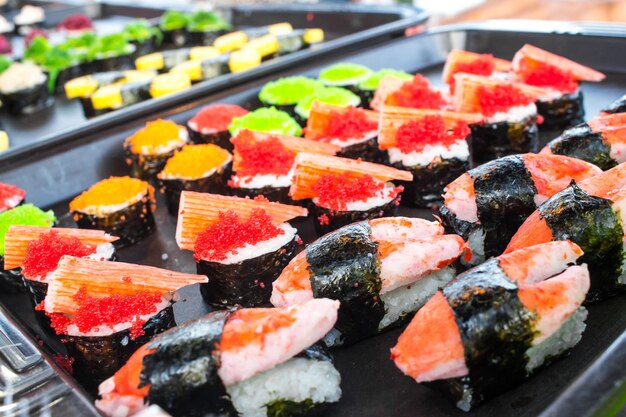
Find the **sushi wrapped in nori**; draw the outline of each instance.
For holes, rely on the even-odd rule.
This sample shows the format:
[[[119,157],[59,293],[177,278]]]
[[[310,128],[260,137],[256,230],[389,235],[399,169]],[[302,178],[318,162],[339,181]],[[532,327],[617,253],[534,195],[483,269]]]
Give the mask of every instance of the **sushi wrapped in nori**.
[[[18,187],[13,185],[0,182],[0,213],[1,213],[7,210],[12,209],[23,203],[26,196],[26,192],[22,189]]]
[[[135,54],[138,55],[145,55],[159,48],[164,37],[158,27],[154,26],[146,19],[136,19],[126,24],[123,29],[122,32],[131,43],[136,47]]]
[[[437,109],[442,110],[449,107],[448,97],[438,90],[431,86],[430,82],[426,78],[420,74],[416,74],[411,80],[405,80],[401,78],[390,75],[386,76],[380,81],[369,106],[376,111],[381,111],[384,105],[415,108],[422,109]]]
[[[190,45],[210,45],[221,35],[227,30],[232,26],[215,13],[208,11],[201,10],[195,12],[190,15],[186,26],[187,30],[186,43]]]
[[[367,78],[357,84],[356,88],[356,92],[361,99],[362,106],[367,109],[368,109],[381,80],[387,76],[391,76],[404,81],[408,81],[412,79],[413,75],[402,71],[391,69],[382,69],[373,73],[369,74]]]
[[[337,155],[342,157],[380,163],[386,162],[385,154],[378,149],[378,113],[351,106],[343,107],[325,103],[318,101],[314,101],[311,107],[305,131],[305,137],[312,140],[329,143],[341,147]]]
[[[302,129],[296,120],[295,120],[286,112],[278,110],[272,106],[268,108],[260,108],[253,111],[242,116],[232,118],[232,121],[228,127],[231,136],[236,136],[241,129],[250,129],[248,130],[277,134],[282,134],[294,136],[301,136]]]
[[[73,199],[69,204],[69,208],[79,228],[102,230],[120,238],[115,244],[117,248],[133,244],[143,239],[149,235],[156,229],[156,225],[153,213],[156,207],[154,196],[154,188],[144,181],[128,177],[111,177],[97,183]]]
[[[477,167],[462,175],[445,187],[444,205],[438,210],[447,233],[455,233],[463,237],[468,243],[472,253],[471,266],[481,263],[487,258],[501,254],[510,240],[522,224],[536,209],[539,205],[558,192],[567,187],[572,180],[579,181],[602,173],[598,167],[580,160],[560,155],[523,154],[504,157]]]
[[[516,79],[533,86],[550,89],[550,93],[539,98],[536,104],[539,113],[543,118],[543,126],[550,128],[562,129],[584,122],[584,114],[583,96],[579,86],[579,81],[601,81],[605,78],[604,74],[565,58],[541,49],[527,43],[516,53],[513,59],[513,73]]]
[[[135,60],[135,67],[141,71],[154,71],[167,72],[177,65],[187,61],[200,61],[205,59],[218,57],[221,53],[217,48],[209,46],[196,46],[196,47],[176,49],[156,52],[140,56]]]
[[[217,308],[239,305],[247,307],[268,305],[271,292],[271,285],[294,255],[299,238],[296,229],[287,223],[290,219],[307,215],[307,210],[302,207],[273,203],[262,197],[251,199],[183,191],[181,195],[176,235],[177,244],[181,249],[193,251],[198,273],[209,276],[209,282],[201,286],[200,290],[205,302]]]
[[[261,195],[272,201],[288,204],[294,203],[289,196],[289,191],[293,178],[293,171],[296,153],[303,152],[330,155],[334,155],[340,148],[329,143],[322,143],[293,136],[256,132],[245,129],[240,131],[231,141],[234,145],[233,158],[233,175],[228,182],[231,191],[236,195],[243,197],[255,197]]]
[[[265,84],[259,93],[258,97],[261,103],[265,106],[273,106],[278,109],[286,112],[295,117],[295,107],[300,100],[313,93],[318,89],[322,88],[323,84],[319,81],[314,79],[302,76],[293,76],[282,78]]]
[[[93,57],[92,65],[96,72],[101,72],[128,69],[134,69],[134,56],[136,48],[127,38],[123,33],[116,33],[98,37],[91,47],[90,53]]]
[[[248,111],[240,106],[227,104],[213,104],[204,107],[188,121],[187,126],[191,141],[196,144],[206,144],[204,143],[214,144],[232,152],[233,147],[230,141],[231,136],[228,128],[235,117],[241,117],[249,113]]]
[[[608,170],[626,161],[626,115],[618,113],[598,116],[590,121],[565,130],[562,135],[548,143],[541,153],[549,153],[565,155],[581,159],[594,164],[604,170]]]
[[[511,70],[512,62],[503,59],[497,58],[490,54],[482,54],[468,51],[453,49],[447,56],[442,75],[443,81],[449,86],[452,93],[454,92],[454,75],[458,73],[465,73],[486,76],[497,76],[497,74],[506,74]]]
[[[153,179],[155,175],[162,171],[168,159],[172,157],[176,151],[180,150],[188,142],[188,133],[184,126],[178,125],[172,121],[159,119],[155,121],[147,122],[146,126],[139,130],[124,141],[124,148],[126,156],[126,162],[131,168],[131,176],[142,179]]]
[[[187,32],[186,27],[189,20],[189,15],[183,12],[172,10],[168,10],[160,17],[159,28],[163,35],[163,47],[181,47],[187,43]]]
[[[55,271],[48,277],[48,291],[43,303],[39,306],[51,320],[52,329],[59,335],[73,361],[73,375],[89,389],[94,389],[101,382],[115,373],[137,349],[157,334],[175,326],[172,304],[179,298],[176,291],[183,287],[197,283],[204,283],[208,280],[203,276],[175,272],[152,267],[67,256],[62,256]]]
[[[458,276],[432,298],[417,313],[391,350],[392,359],[401,371],[419,383],[426,383],[447,393],[457,407],[468,412],[477,405],[515,386],[526,378],[565,354],[578,343],[585,328],[586,310],[582,305],[589,287],[589,275],[586,266],[568,266],[583,254],[578,245],[565,241],[534,246],[492,259]]]
[[[364,220],[393,216],[397,211],[403,187],[394,185],[391,180],[412,181],[412,173],[373,163],[331,156],[299,153],[295,160],[294,178],[290,191],[290,196],[294,200],[312,199],[311,209],[316,229],[321,235],[348,224]]]
[[[613,169],[571,185],[562,191],[555,194],[530,215],[512,238],[506,249],[506,253],[537,244],[551,241],[570,240],[580,246],[585,253],[580,260],[588,265],[591,278],[591,287],[586,301],[597,301],[626,291],[626,270],[624,264],[625,255],[626,217],[626,164],[621,164]]]
[[[333,105],[341,107],[358,107],[361,103],[359,96],[347,89],[339,87],[325,87],[314,90],[314,92],[302,98],[297,104],[294,109],[295,117],[302,126],[305,126],[309,117],[310,111],[314,102],[319,102]]]
[[[180,195],[183,190],[189,191],[218,193],[226,190],[226,184],[230,176],[232,156],[228,151],[212,144],[185,146],[168,160],[163,170],[157,175],[164,192],[169,213],[174,216],[178,214]]]
[[[440,204],[444,187],[469,169],[469,151],[466,139],[471,133],[467,123],[482,121],[481,114],[467,114],[433,110],[426,110],[384,106],[381,115],[378,142],[380,149],[387,152],[391,166],[411,172],[414,179],[410,182],[399,182],[404,187],[403,202],[409,206],[426,207]]]
[[[614,114],[618,113],[622,113],[626,112],[626,95],[623,96],[616,100],[608,106],[602,109],[601,114],[602,115]]]
[[[373,72],[372,70],[362,65],[350,63],[338,63],[323,69],[319,74],[318,79],[327,86],[334,87],[340,87],[348,89],[358,94],[358,85],[369,77]]]
[[[53,98],[49,96],[48,83],[48,79],[46,75],[39,66],[28,63],[19,63],[17,62],[10,65],[10,67],[0,74],[0,99],[2,106],[9,112],[16,115],[27,115],[35,113],[53,105]]]
[[[439,289],[455,276],[453,262],[463,254],[467,246],[462,238],[456,235],[445,235],[439,223],[415,218],[389,217],[350,224],[319,238],[293,259],[274,283],[271,301],[274,306],[281,307],[297,304],[316,298],[328,298],[340,301],[339,317],[334,330],[323,339],[328,346],[353,343],[396,325],[409,318]]]
[[[70,80],[63,85],[67,99],[84,98],[88,98],[96,92],[101,87],[116,84],[134,83],[146,80],[150,80],[156,76],[156,72],[152,71],[144,71],[127,70],[123,71],[112,71],[95,73],[75,78]]]
[[[163,333],[137,351],[120,371],[99,386],[100,399],[96,401],[97,408],[107,416],[124,417],[135,414],[149,405],[157,405],[174,416],[274,417],[299,415],[325,404],[337,402],[341,398],[340,375],[333,365],[330,354],[315,343],[331,329],[337,319],[338,301],[320,299],[285,308],[271,309],[246,309],[217,311]]]

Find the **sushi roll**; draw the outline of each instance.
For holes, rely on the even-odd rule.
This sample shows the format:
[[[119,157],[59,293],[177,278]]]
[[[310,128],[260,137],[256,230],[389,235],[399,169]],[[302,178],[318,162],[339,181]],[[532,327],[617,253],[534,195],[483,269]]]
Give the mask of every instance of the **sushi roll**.
[[[273,106],[278,109],[286,112],[295,117],[295,107],[299,101],[308,95],[312,94],[317,90],[324,86],[320,81],[310,78],[302,76],[293,76],[282,78],[265,84],[259,93],[258,97],[263,106]]]
[[[287,22],[280,22],[269,26],[248,28],[241,30],[228,33],[220,36],[214,41],[213,46],[219,49],[223,53],[233,52],[240,49],[244,48],[250,41],[268,34],[277,35],[287,34],[293,32],[293,28],[291,24]]]
[[[182,91],[190,87],[191,83],[190,77],[184,73],[171,73],[157,75],[150,83],[149,93],[152,98],[157,98]]]
[[[602,109],[601,114],[602,115],[606,115],[626,112],[626,95],[623,96],[616,100],[608,106]]]
[[[29,115],[40,111],[49,107],[53,104],[53,98],[49,95],[48,84],[48,78],[39,66],[29,63],[22,63],[14,62],[10,67],[0,74],[0,100],[3,106],[9,113],[17,115]]]
[[[172,157],[176,151],[180,150],[188,141],[188,133],[184,126],[178,125],[172,121],[159,119],[155,121],[147,122],[145,127],[139,130],[124,141],[124,149],[126,156],[126,162],[131,168],[131,176],[143,179],[151,179],[157,174],[162,171],[168,159]]]
[[[440,204],[444,187],[469,169],[469,148],[466,140],[470,133],[467,123],[480,122],[483,117],[479,114],[466,114],[433,110],[424,110],[385,106],[381,113],[380,131],[378,142],[380,149],[387,152],[389,163],[396,168],[411,172],[414,179],[410,182],[399,182],[404,187],[403,202],[409,206],[428,207]]]
[[[561,129],[576,125],[584,121],[584,115],[583,94],[579,87],[579,81],[586,81],[598,82],[604,79],[605,75],[595,70],[529,44],[525,44],[513,57],[513,73],[516,79],[527,84],[543,88],[548,88],[550,93],[539,98],[536,103],[538,112],[543,118],[543,127]]]
[[[100,385],[96,406],[104,415],[112,417],[128,417],[150,406],[157,405],[174,416],[274,417],[299,415],[336,402],[341,398],[340,375],[334,366],[330,354],[315,343],[330,330],[337,319],[338,302],[320,298],[297,306],[277,309],[246,309],[217,311],[163,333],[137,351],[120,371]]]
[[[228,129],[234,118],[245,116],[249,112],[240,106],[228,104],[213,104],[204,107],[188,121],[187,127],[191,141],[196,144],[214,144],[222,148],[232,151],[233,147],[230,141],[230,133]]]
[[[22,189],[18,187],[13,185],[0,182],[0,213],[14,208],[20,205],[24,202],[26,196],[26,192]]]
[[[48,211],[44,211],[31,204],[24,204],[0,213],[0,291],[7,293],[23,292],[25,289],[21,276],[19,268],[14,267],[8,268],[5,264],[5,237],[10,227],[15,225],[32,226],[41,226],[50,227],[56,222],[56,218],[52,210]]]
[[[91,48],[90,54],[94,57],[92,65],[96,72],[101,72],[128,69],[134,69],[134,59],[136,48],[127,38],[123,33],[115,33],[102,36],[97,38]]]
[[[452,263],[464,253],[466,245],[462,238],[456,235],[445,235],[439,223],[415,218],[389,217],[350,224],[325,235],[309,245],[291,261],[274,283],[271,301],[274,306],[281,307],[303,303],[313,299],[328,298],[340,301],[341,305],[337,322],[333,331],[324,337],[324,343],[330,347],[353,343],[383,331],[408,319],[433,295],[456,275]]]
[[[410,81],[414,76],[403,71],[391,69],[382,69],[380,70],[369,74],[367,78],[357,84],[356,88],[356,92],[361,99],[362,106],[367,109],[369,109],[370,103],[374,97],[374,95],[382,79],[388,76],[405,81]]]
[[[468,263],[473,266],[481,263],[487,258],[501,254],[510,240],[525,220],[544,202],[553,195],[567,187],[572,180],[579,181],[595,176],[602,172],[598,167],[580,160],[560,155],[523,154],[503,157],[470,170],[446,186],[444,192],[444,204],[438,211],[447,232],[460,235],[467,241],[472,252],[472,258]]]
[[[176,231],[176,242],[181,249],[193,251],[198,273],[209,277],[209,282],[201,286],[200,290],[205,302],[217,308],[238,305],[246,307],[268,305],[271,292],[271,285],[293,256],[298,242],[297,230],[286,222],[296,217],[307,215],[307,210],[302,207],[273,203],[261,197],[249,199],[183,191],[181,195],[180,206]]]
[[[206,277],[169,271],[153,267],[67,256],[61,258],[56,268],[48,278],[48,290],[44,300],[37,308],[43,310],[50,319],[52,328],[61,339],[69,355],[73,360],[73,375],[89,390],[95,389],[99,383],[113,375],[138,348],[163,331],[175,326],[172,304],[178,299],[177,290],[188,285],[207,282]]]
[[[237,117],[233,117],[228,129],[232,137],[237,135],[241,129],[246,129],[250,130],[275,134],[282,134],[294,136],[302,136],[302,129],[296,120],[295,120],[286,112],[278,110],[273,107],[266,108],[262,107],[242,116]]]
[[[171,215],[178,215],[180,195],[183,190],[192,191],[217,193],[225,190],[227,181],[231,171],[232,155],[224,149],[212,144],[185,146],[168,160],[163,170],[157,175],[166,199],[168,210]]]
[[[128,177],[111,177],[97,183],[73,199],[69,204],[70,211],[79,228],[102,230],[121,239],[115,242],[118,249],[133,244],[147,237],[156,229],[156,225],[153,214],[156,207],[154,196],[154,188],[144,181]]]
[[[191,14],[186,26],[187,30],[187,44],[192,45],[212,45],[217,38],[231,28],[231,25],[213,12],[200,10]]]
[[[420,74],[416,74],[410,80],[388,75],[381,79],[370,103],[370,107],[374,110],[381,111],[385,105],[423,109],[437,109],[442,110],[450,107],[449,98],[441,91],[433,87],[428,80]]]
[[[453,99],[453,106],[455,111],[467,113],[481,113],[485,118],[482,123],[471,124],[470,152],[474,163],[478,165],[506,155],[528,152],[537,152],[538,145],[537,108],[534,102],[540,97],[548,93],[548,89],[502,80],[497,80],[483,76],[461,73],[457,73],[455,77],[455,91]]]
[[[163,41],[162,45],[167,48],[184,46],[187,42],[187,32],[186,27],[189,21],[189,15],[186,13],[174,10],[168,10],[159,18],[159,28],[163,35]]]
[[[126,37],[136,48],[135,54],[139,56],[147,54],[159,48],[161,44],[163,36],[158,27],[154,26],[146,19],[137,19],[126,24],[122,30],[122,32]]]
[[[479,404],[510,389],[566,353],[580,341],[588,311],[581,305],[589,288],[589,273],[585,265],[570,265],[583,254],[578,246],[567,241],[534,246],[494,258],[460,275],[429,300],[417,313],[391,350],[391,358],[402,372],[418,383],[426,383],[447,393],[457,407],[464,411],[469,411]]]
[[[32,302],[33,308],[40,304],[46,297],[50,275],[56,270],[59,261],[64,255],[99,260],[117,260],[117,255],[112,243],[119,238],[107,234],[103,231],[75,229],[55,228],[36,226],[11,226],[5,236],[5,268],[10,269],[20,268],[22,276]],[[50,329],[50,321],[40,309],[34,313],[40,324],[45,329]]]
[[[350,106],[354,107],[358,107],[361,103],[359,96],[347,89],[339,87],[323,87],[304,97],[298,102],[294,109],[296,119],[300,124],[302,126],[306,126],[312,105],[315,101],[342,107],[346,107]]]
[[[89,118],[104,114],[127,106],[147,100],[151,98],[150,89],[152,82],[156,77],[156,74],[142,71],[124,71],[125,76],[116,82],[110,83],[106,80],[102,82],[103,78],[97,79],[86,77],[73,80],[70,82],[78,95],[76,96],[80,99],[85,117]],[[113,72],[101,73],[95,74],[109,74],[113,75],[119,72],[115,71]]]
[[[14,16],[13,20],[15,27],[15,31],[17,35],[25,36],[33,29],[43,24],[45,20],[45,11],[43,7],[35,6],[26,4],[22,7],[17,15]]]
[[[450,88],[452,94],[454,91],[454,75],[458,73],[466,73],[485,76],[490,76],[502,78],[503,76],[506,78],[512,67],[512,62],[503,59],[497,58],[490,54],[482,54],[468,51],[453,49],[448,55],[445,62],[442,75],[443,80]]]
[[[364,81],[372,75],[373,71],[370,69],[362,65],[350,63],[338,63],[322,70],[319,74],[318,79],[325,85],[331,87],[340,87],[345,88],[355,93],[358,93],[358,84]]]
[[[597,176],[572,184],[561,192],[555,194],[530,215],[512,238],[506,249],[506,253],[537,244],[553,241],[570,240],[580,246],[585,253],[580,261],[588,265],[591,278],[591,287],[586,301],[597,301],[626,291],[626,271],[623,261],[625,255],[626,205],[626,165],[622,164]]]
[[[608,170],[626,161],[626,115],[618,113],[598,116],[590,121],[565,130],[562,135],[548,143],[541,153],[549,153],[565,155],[581,159],[594,164],[604,170]]]
[[[233,175],[228,182],[229,189],[236,195],[251,198],[261,195],[270,200],[287,204],[295,203],[289,198],[289,191],[293,178],[293,170],[296,154],[300,152],[306,152],[319,154],[334,155],[340,148],[331,144],[317,142],[293,136],[256,132],[243,129],[230,141],[234,144],[233,159]]]
[[[311,209],[316,229],[321,235],[348,224],[360,221],[392,216],[396,213],[403,187],[393,185],[392,180],[412,181],[412,173],[378,164],[331,156],[299,153],[295,160],[294,179],[290,189],[290,196],[294,200],[312,199]]]
[[[137,70],[144,71],[151,71],[168,72],[177,65],[187,61],[199,61],[210,58],[215,58],[219,56],[220,52],[217,48],[209,46],[195,46],[197,47],[175,49],[151,53],[139,56],[135,61],[135,66]]]
[[[305,131],[305,138],[338,146],[342,149],[337,154],[342,157],[380,163],[386,162],[385,154],[378,149],[378,113],[352,106],[343,107],[325,103],[315,100],[311,107]]]
[[[64,33],[68,37],[74,37],[79,36],[87,32],[94,32],[94,25],[92,20],[87,15],[83,14],[74,14],[64,18],[56,27],[56,30]]]

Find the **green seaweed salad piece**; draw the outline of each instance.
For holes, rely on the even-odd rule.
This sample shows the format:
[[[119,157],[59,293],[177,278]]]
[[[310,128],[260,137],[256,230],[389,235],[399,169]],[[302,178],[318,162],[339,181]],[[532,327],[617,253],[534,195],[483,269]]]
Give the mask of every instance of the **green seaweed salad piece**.
[[[90,50],[90,56],[93,58],[103,58],[116,57],[131,54],[134,50],[134,46],[130,44],[125,35],[121,33],[116,34],[112,34],[99,37]]]
[[[207,11],[197,11],[191,15],[187,24],[187,28],[189,31],[200,32],[206,32],[210,31],[230,29],[230,24],[214,13]]]
[[[44,211],[30,203],[21,205],[6,211],[0,214],[0,256],[3,256],[5,252],[5,236],[11,225],[34,226],[40,226],[49,227],[53,225],[56,220],[56,218],[52,210]]]
[[[168,11],[161,16],[159,27],[163,30],[170,31],[186,27],[189,21],[189,16],[185,13],[178,11],[171,10],[173,11]]]
[[[11,66],[13,62],[10,58],[5,55],[0,55],[0,74],[4,72],[6,70]]]
[[[145,19],[137,19],[127,24],[122,31],[128,41],[133,41],[143,43],[153,37],[156,39],[158,46],[160,44],[163,38],[163,34],[159,28],[152,25]]]
[[[268,108],[260,108],[243,116],[234,118],[228,128],[232,136],[236,136],[240,129],[247,129],[255,131],[277,134],[283,134],[295,136],[301,136],[302,130],[298,123],[286,112],[278,110],[274,107]]]
[[[30,61],[44,68],[48,74],[48,88],[51,93],[54,92],[57,78],[60,71],[73,65],[78,65],[81,61],[81,57],[74,53],[72,48],[62,45],[52,46],[46,38],[37,35],[26,50],[23,59],[25,61]]]

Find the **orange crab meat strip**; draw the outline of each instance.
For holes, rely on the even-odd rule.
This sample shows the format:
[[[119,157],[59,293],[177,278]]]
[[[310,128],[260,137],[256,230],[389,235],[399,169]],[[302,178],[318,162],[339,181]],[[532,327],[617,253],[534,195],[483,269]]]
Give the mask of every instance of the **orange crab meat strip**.
[[[373,130],[377,128],[379,116],[377,112],[360,108],[336,106],[315,100],[311,108],[305,131],[305,138],[317,141],[326,141],[338,137],[355,137]],[[339,120],[339,126],[336,124]]]
[[[238,310],[230,316],[224,327],[219,347],[221,352],[228,351],[234,351],[245,347],[252,344],[258,344],[263,345],[265,336],[282,328],[289,327],[297,320],[292,311],[286,309],[274,308],[256,308],[254,309],[244,309]]]
[[[515,55],[513,59],[513,66],[514,70],[518,69],[522,60],[526,60],[544,63],[558,68],[562,71],[569,72],[576,80],[591,81],[602,81],[606,76],[602,73],[591,68],[578,63],[561,56],[555,54],[526,43]]]
[[[535,154],[530,153],[522,155],[526,168],[530,171],[532,179],[537,189],[538,193],[544,196],[549,197],[566,188],[572,180],[577,182],[593,176],[602,173],[601,169],[594,165],[576,158],[569,157],[561,155]]]
[[[522,248],[552,241],[554,238],[552,231],[545,220],[537,210],[531,214],[520,227],[509,243],[504,253],[508,253]]]
[[[141,347],[133,354],[122,368],[121,368],[114,374],[113,379],[115,383],[115,392],[121,396],[136,396],[142,398],[146,397],[148,394],[150,389],[150,385],[146,385],[140,388],[139,387],[141,381],[140,376],[143,366],[142,362],[144,358],[154,352],[154,349],[149,349],[147,344]]]
[[[591,195],[604,198],[612,191],[626,186],[626,163],[622,163],[622,164],[603,172],[590,178],[586,179],[577,184],[585,191]]]
[[[503,59],[497,58],[490,54],[482,54],[468,51],[453,49],[448,55],[444,67],[442,75],[443,80],[447,85],[454,81],[453,75],[457,73],[470,73],[480,75],[490,75],[494,72],[507,72],[511,70],[511,62]]]

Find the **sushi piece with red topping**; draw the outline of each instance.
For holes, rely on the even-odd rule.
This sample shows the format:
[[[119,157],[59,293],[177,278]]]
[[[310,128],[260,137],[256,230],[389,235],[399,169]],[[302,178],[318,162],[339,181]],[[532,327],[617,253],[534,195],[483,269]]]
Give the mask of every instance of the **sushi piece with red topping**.
[[[337,155],[343,157],[381,163],[385,162],[384,155],[378,148],[377,140],[378,132],[378,113],[371,111],[351,106],[343,107],[315,101],[311,108],[305,131],[305,138],[335,145],[341,148]]]
[[[231,123],[233,118],[246,115],[248,111],[240,106],[227,104],[213,104],[204,107],[192,118],[188,121],[187,126],[191,141],[196,144],[214,144],[232,152],[233,147],[230,141],[231,135],[228,128]]]
[[[404,187],[403,202],[411,206],[424,207],[432,206],[439,203],[445,186],[469,169],[469,149],[466,139],[470,132],[468,123],[479,123],[484,117],[479,114],[449,112],[445,111],[414,109],[390,106],[384,106],[381,114],[380,131],[378,141],[380,149],[387,152],[391,166],[411,172],[414,179],[410,182],[399,182]]]
[[[14,208],[23,203],[26,196],[26,192],[22,189],[16,186],[0,182],[0,213],[10,209]]]
[[[369,106],[374,110],[380,111],[384,105],[425,109],[444,109],[449,107],[449,99],[445,94],[431,86],[430,81],[420,74],[416,74],[412,80],[408,81],[392,76],[387,76],[381,80]]]
[[[233,175],[228,183],[232,191],[237,195],[243,197],[254,197],[262,195],[269,200],[288,204],[293,202],[289,196],[289,191],[293,178],[293,170],[296,154],[300,152],[308,152],[318,154],[334,155],[340,148],[332,144],[319,142],[288,135],[264,133],[243,129],[230,141],[234,144],[233,159]]]
[[[445,83],[448,84],[452,93],[454,92],[454,75],[458,73],[466,73],[486,76],[490,76],[502,73],[507,73],[511,70],[512,62],[495,57],[490,54],[484,54],[461,50],[453,49],[448,55],[443,70],[442,78]]]
[[[403,187],[394,185],[392,180],[411,181],[413,177],[411,173],[375,163],[323,155],[300,153],[295,158],[294,180],[290,190],[291,199],[297,200],[312,199],[311,206],[315,227],[321,234],[326,233],[348,224],[376,218],[392,216],[396,213]]]
[[[271,301],[276,307],[294,305],[320,298],[330,298],[341,302],[339,317],[334,330],[323,339],[330,346],[352,343],[390,328],[406,320],[456,274],[453,264],[466,250],[466,245],[462,238],[456,235],[444,235],[443,227],[438,223],[415,218],[397,217],[386,217],[347,225],[324,236],[309,245],[293,259],[274,283]]]
[[[513,72],[515,79],[530,85],[549,89],[550,93],[538,98],[537,105],[538,112],[543,118],[545,127],[563,129],[584,122],[584,114],[583,95],[578,82],[583,81],[600,82],[606,77],[603,73],[529,44],[525,44],[513,57]]]
[[[307,216],[306,208],[270,202],[261,196],[254,199],[182,191],[176,234],[176,242],[181,249],[193,251],[198,273],[209,277],[209,283],[201,285],[200,291],[207,304],[220,308],[237,305],[247,307],[268,305],[272,283],[294,255],[298,238],[296,229],[286,222],[300,216]]]
[[[75,377],[89,388],[94,388],[105,379],[113,375],[137,349],[157,334],[175,325],[172,305],[177,299],[177,289],[196,283],[206,283],[206,277],[197,275],[174,272],[153,267],[67,256],[63,256],[58,263],[56,269],[48,278],[48,291],[43,303],[38,306],[51,320],[52,329],[61,337],[70,357],[74,358],[73,368]]]
[[[469,411],[479,404],[510,389],[525,379],[564,355],[580,341],[588,311],[582,306],[589,287],[589,274],[586,265],[571,265],[584,254],[577,245],[566,240],[534,246],[494,258],[456,277],[421,308],[391,350],[391,358],[402,372],[419,383],[426,383],[445,392],[462,411]]]
[[[525,220],[546,200],[569,185],[572,180],[579,181],[598,175],[602,172],[599,168],[585,161],[560,155],[530,154],[514,155],[501,158],[472,169],[455,180],[445,187],[444,204],[438,211],[447,232],[460,235],[467,241],[472,252],[472,258],[468,263],[475,266],[488,258],[502,253],[510,240]]]
[[[300,415],[323,405],[337,402],[341,398],[340,376],[328,351],[315,343],[331,330],[337,319],[338,302],[327,299],[317,299],[295,306],[283,308],[257,308],[217,311],[167,331],[139,349],[117,373],[100,385],[96,406],[105,416],[116,417],[138,416],[138,412],[157,405],[173,416],[271,417]]]

